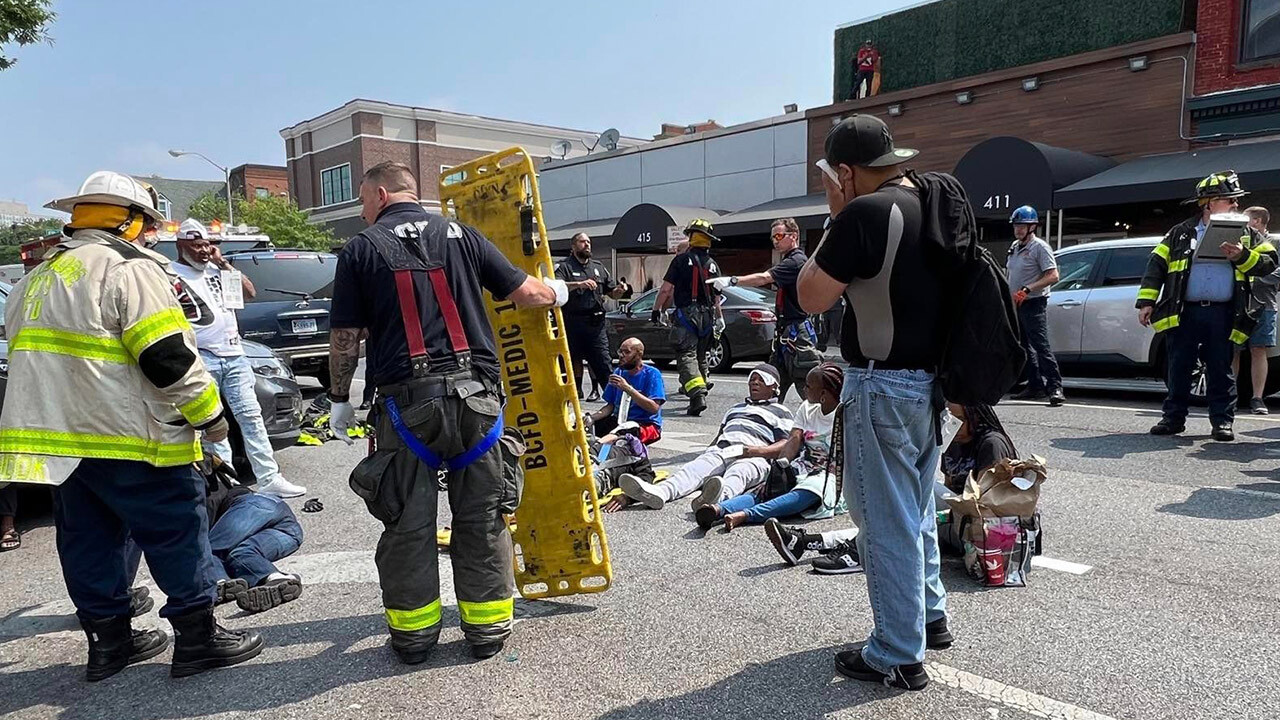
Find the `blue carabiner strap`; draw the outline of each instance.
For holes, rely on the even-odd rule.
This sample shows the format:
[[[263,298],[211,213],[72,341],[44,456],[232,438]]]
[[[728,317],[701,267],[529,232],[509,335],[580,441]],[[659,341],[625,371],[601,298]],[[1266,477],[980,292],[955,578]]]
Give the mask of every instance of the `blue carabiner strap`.
[[[680,308],[675,308],[674,314],[679,322],[690,332],[697,338],[703,338],[708,336],[711,332],[713,328],[708,328],[704,330],[698,329],[690,319],[685,314]]]
[[[443,460],[417,438],[406,425],[402,419],[395,401],[392,397],[386,397],[384,401],[391,424],[407,448],[424,463],[434,470],[438,470],[443,466],[450,470],[459,470],[476,461],[491,449],[499,441],[504,429],[504,415],[500,412],[488,433],[474,446],[458,456]]]

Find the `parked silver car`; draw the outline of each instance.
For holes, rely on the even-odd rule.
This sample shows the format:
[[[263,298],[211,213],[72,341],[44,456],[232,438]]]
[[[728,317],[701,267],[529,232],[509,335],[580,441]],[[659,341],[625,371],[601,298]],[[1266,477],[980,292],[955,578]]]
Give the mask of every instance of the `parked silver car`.
[[[1066,376],[1165,378],[1164,338],[1138,322],[1135,301],[1149,255],[1162,238],[1146,237],[1085,243],[1057,252],[1060,280],[1051,289],[1047,315],[1050,344]],[[1269,395],[1280,389],[1280,348],[1273,348],[1269,353],[1270,361],[1265,393]],[[1242,356],[1240,393],[1249,393],[1248,353]],[[1203,396],[1202,381],[1197,374],[1192,393]]]

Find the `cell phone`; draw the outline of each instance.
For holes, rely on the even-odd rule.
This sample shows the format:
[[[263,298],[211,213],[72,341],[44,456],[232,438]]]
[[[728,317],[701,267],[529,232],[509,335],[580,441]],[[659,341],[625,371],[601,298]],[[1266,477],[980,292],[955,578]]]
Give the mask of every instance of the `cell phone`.
[[[824,173],[834,182],[838,185],[840,182],[838,175],[825,159],[820,159],[814,164]]]

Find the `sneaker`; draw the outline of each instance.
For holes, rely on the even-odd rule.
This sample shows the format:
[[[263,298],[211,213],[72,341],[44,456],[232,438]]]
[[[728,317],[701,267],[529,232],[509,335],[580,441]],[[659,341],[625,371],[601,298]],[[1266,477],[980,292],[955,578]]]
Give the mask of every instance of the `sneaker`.
[[[215,605],[219,605],[227,603],[237,599],[240,595],[248,591],[249,587],[246,581],[238,578],[222,580],[217,581],[215,599]]]
[[[814,560],[812,564],[813,569],[816,573],[829,575],[848,574],[863,572],[863,568],[860,564],[855,540],[849,540],[840,544],[820,558]]]
[[[699,527],[705,530],[709,530],[713,527],[721,522],[721,514],[719,508],[715,505],[704,505],[699,507],[695,511],[695,519]]]
[[[1185,431],[1185,424],[1175,424],[1167,420],[1162,420],[1152,427],[1149,431],[1150,435],[1161,436],[1167,436],[1180,434]]]
[[[1214,426],[1212,433],[1212,437],[1215,441],[1224,442],[1230,442],[1235,439],[1233,429],[1231,423],[1226,423]]]
[[[691,509],[695,511],[704,506],[715,504],[721,500],[721,494],[723,490],[723,484],[721,476],[711,476],[705,480],[699,494],[695,496],[691,503]]]
[[[1010,397],[1013,400],[1035,400],[1042,399],[1047,397],[1047,391],[1043,388],[1031,388],[1029,387]]]
[[[666,499],[658,492],[658,488],[654,484],[649,483],[630,473],[624,473],[619,476],[618,486],[626,496],[643,504],[651,509],[658,510],[665,506]]]
[[[948,620],[945,616],[925,625],[926,640],[926,647],[929,649],[940,650],[949,648],[954,642],[954,637],[950,631],[948,625]]]
[[[131,616],[136,618],[149,612],[155,607],[155,601],[150,596],[148,587],[143,586],[137,586],[129,588]]]
[[[1265,402],[1262,398],[1252,398],[1250,402],[1250,406],[1253,414],[1258,415],[1269,415],[1269,410]]]
[[[788,565],[795,566],[806,551],[821,550],[823,546],[822,536],[808,534],[802,528],[784,526],[775,518],[770,518],[765,522],[764,529],[766,534],[776,551]]]
[[[236,601],[239,608],[248,613],[256,613],[274,608],[297,599],[302,593],[303,588],[300,575],[274,572],[260,584],[238,595]]]
[[[259,486],[257,490],[260,494],[271,495],[282,498],[290,498],[304,495],[308,492],[305,487],[293,484],[284,479],[282,475],[277,475],[274,479],[264,485]]]
[[[880,683],[888,687],[916,691],[924,689],[928,685],[929,679],[922,662],[897,666],[888,674],[882,673],[866,663],[860,650],[838,652],[835,659],[836,670],[843,676],[864,681]]]
[[[1049,394],[1048,403],[1049,407],[1057,407],[1062,406],[1065,402],[1065,396],[1063,390],[1060,388],[1056,388]]]

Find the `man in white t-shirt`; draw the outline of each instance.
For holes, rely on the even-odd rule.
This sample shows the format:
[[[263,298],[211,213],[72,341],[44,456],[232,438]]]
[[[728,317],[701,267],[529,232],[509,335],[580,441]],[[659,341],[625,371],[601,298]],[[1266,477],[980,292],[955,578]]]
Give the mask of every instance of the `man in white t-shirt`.
[[[217,383],[226,404],[239,425],[246,452],[261,493],[284,497],[295,497],[307,493],[305,488],[289,482],[280,474],[263,421],[262,411],[256,397],[254,372],[243,351],[234,310],[225,306],[224,283],[238,281],[245,298],[253,298],[255,291],[252,283],[240,273],[232,273],[232,266],[221,255],[217,246],[211,242],[207,229],[198,221],[189,218],[181,224],[177,237],[178,260],[171,265],[192,294],[197,297],[201,316],[191,320],[202,361]],[[233,461],[228,439],[214,445],[217,453],[228,465]]]

